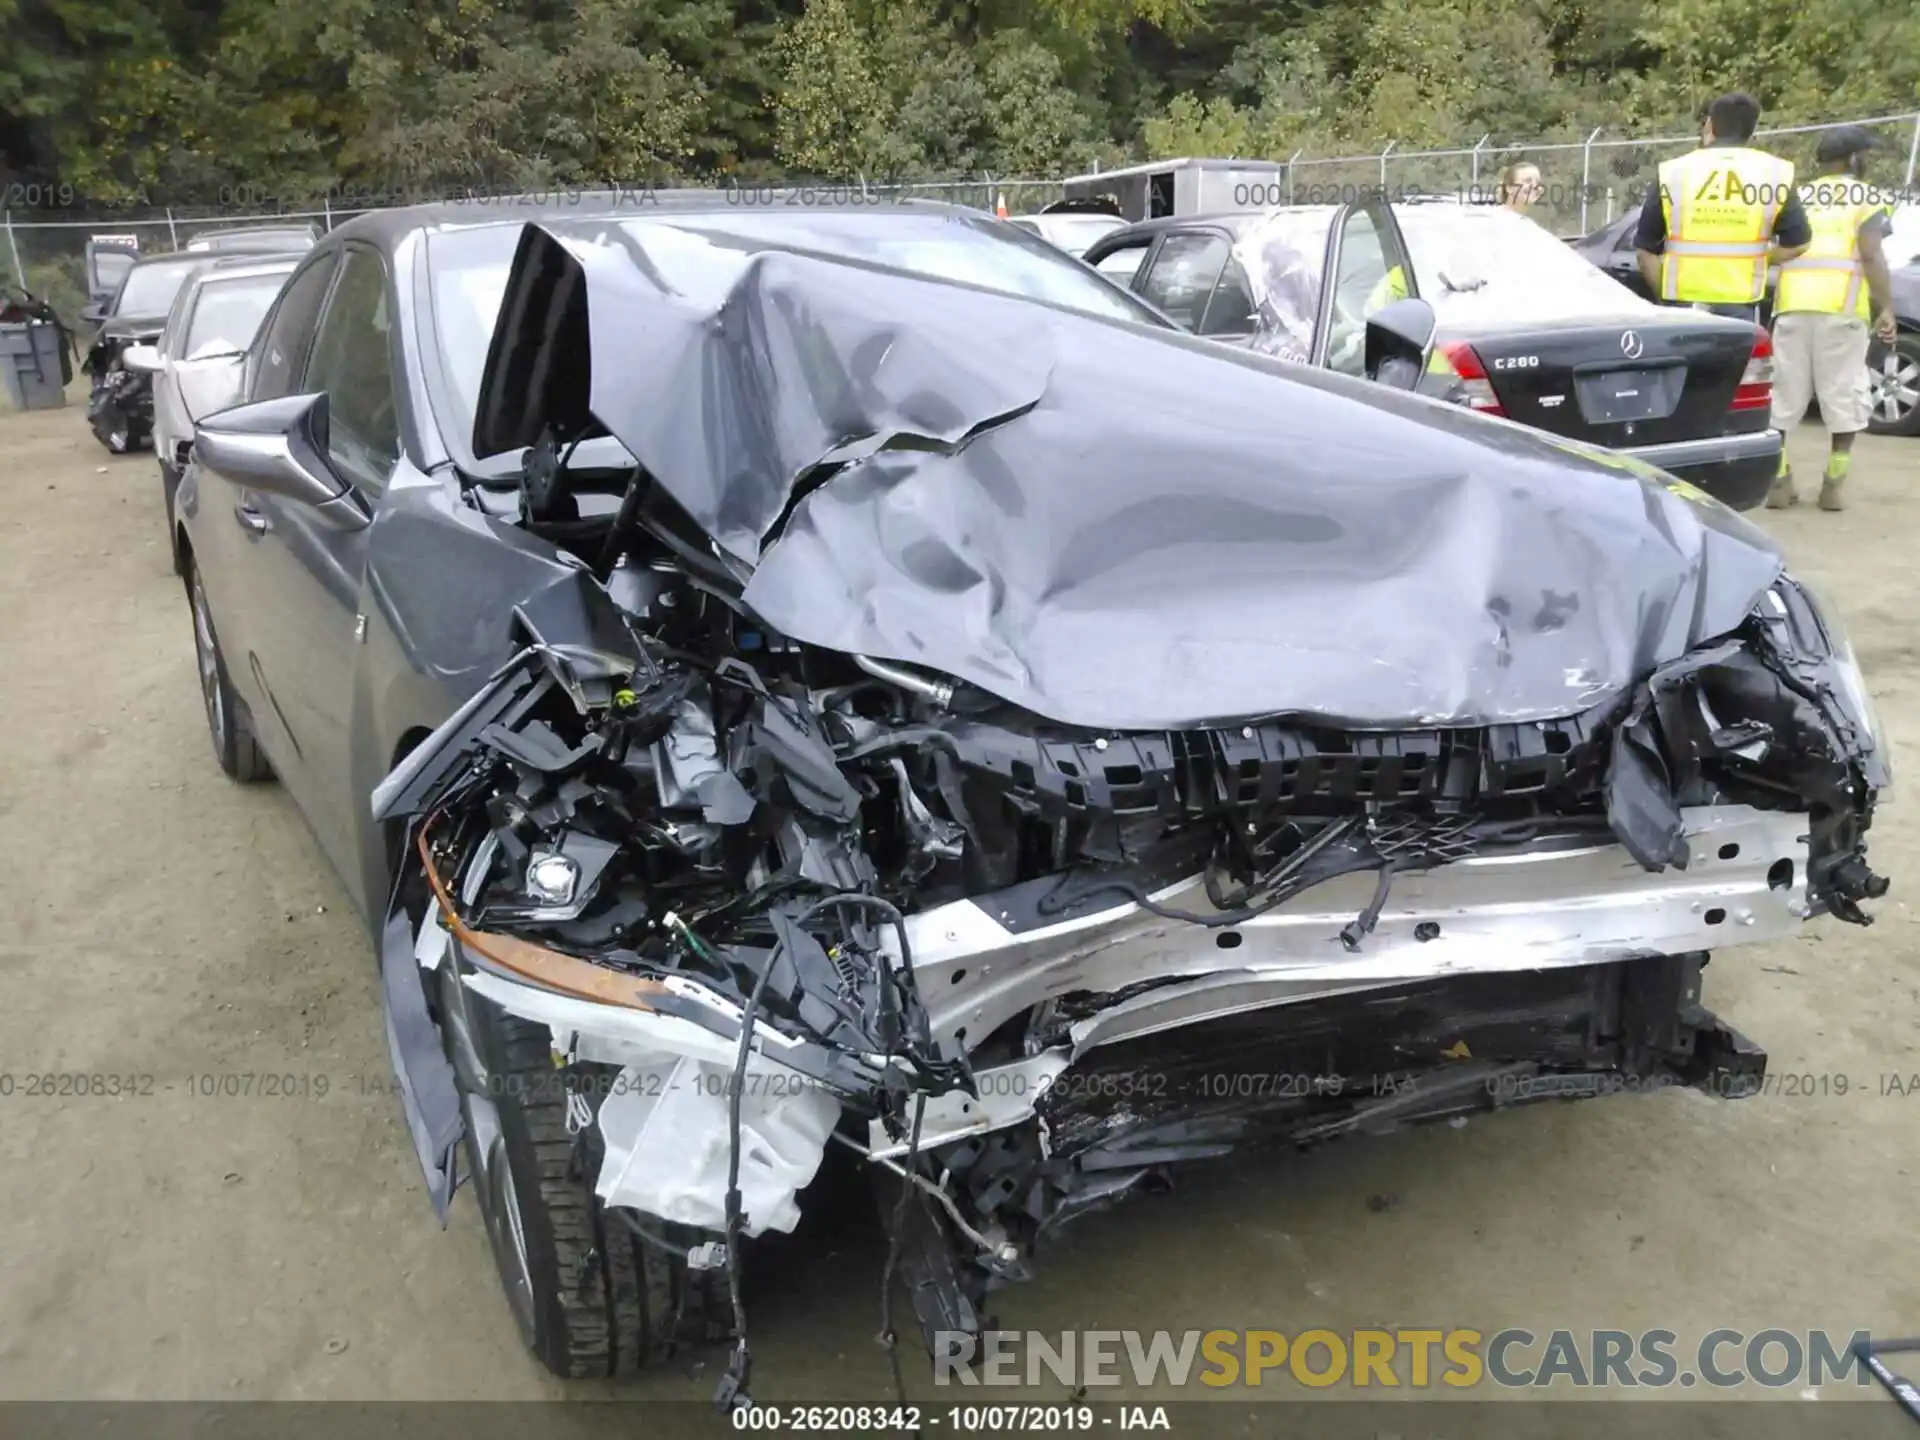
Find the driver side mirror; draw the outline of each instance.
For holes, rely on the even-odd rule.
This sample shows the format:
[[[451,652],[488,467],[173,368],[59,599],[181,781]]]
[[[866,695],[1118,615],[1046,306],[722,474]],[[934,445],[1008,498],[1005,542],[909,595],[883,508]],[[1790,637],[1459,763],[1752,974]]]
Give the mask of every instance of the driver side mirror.
[[[1437,322],[1433,308],[1425,299],[1409,298],[1390,302],[1367,319],[1365,341],[1365,374],[1371,379],[1398,389],[1412,390],[1419,384],[1431,354]]]
[[[107,302],[96,299],[87,304],[80,312],[80,318],[83,323],[96,326],[102,323],[106,317]]]
[[[127,347],[121,354],[121,364],[125,369],[147,373],[156,373],[164,369],[164,363],[156,346],[151,344],[136,344]]]
[[[193,456],[201,466],[244,488],[313,506],[323,519],[343,530],[363,527],[369,518],[351,496],[348,486],[336,477],[328,461],[328,401],[325,393],[282,397],[241,405],[207,417],[194,425]]]

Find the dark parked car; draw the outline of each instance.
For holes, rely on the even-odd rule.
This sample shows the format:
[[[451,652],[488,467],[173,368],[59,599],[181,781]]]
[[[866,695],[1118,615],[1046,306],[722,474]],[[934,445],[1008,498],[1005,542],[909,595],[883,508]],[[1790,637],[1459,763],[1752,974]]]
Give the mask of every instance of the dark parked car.
[[[1441,362],[1425,387],[1479,411],[1642,459],[1742,510],[1761,504],[1777,466],[1781,437],[1769,428],[1771,340],[1752,324],[1640,303],[1620,292],[1536,224],[1497,206],[1374,203],[1343,208],[1320,206],[1144,222],[1101,238],[1083,258],[1202,335],[1352,374],[1363,366],[1365,319],[1387,296],[1380,279],[1392,271],[1406,278],[1403,292],[1430,300],[1436,312]]]
[[[1893,303],[1899,333],[1891,346],[1875,340],[1869,350],[1869,371],[1874,391],[1869,433],[1908,436],[1920,434],[1920,211],[1908,204],[1895,213],[1895,231],[1886,244],[1892,273]],[[1629,214],[1590,234],[1568,242],[1576,252],[1642,298],[1653,297],[1638,271],[1633,240],[1638,215]],[[1770,287],[1768,304],[1763,306],[1763,318],[1770,323]]]
[[[750,1236],[791,1228],[830,1142],[867,1160],[923,1327],[977,1329],[987,1287],[1026,1273],[1035,1245],[1073,1217],[1245,1143],[1301,1143],[1524,1101],[1675,1083],[1745,1094],[1766,1059],[1701,1003],[1707,950],[1782,937],[1885,891],[1864,850],[1886,760],[1851,649],[1763,532],[1650,467],[1412,394],[1425,352],[1418,301],[1376,316],[1352,377],[1196,340],[1082,264],[990,217],[936,206],[760,210],[667,195],[630,212],[416,209],[366,215],[326,237],[289,279],[248,354],[244,404],[201,420],[178,498],[178,541],[212,746],[229,776],[283,781],[367,922],[406,1119],[436,1206],[469,1180],[522,1336],[561,1375],[605,1375],[660,1358],[684,1334],[737,1337],[722,1394],[738,1396],[748,1360],[739,1267]]]
[[[162,331],[173,302],[189,277],[214,257],[204,254],[172,254],[139,260],[129,267],[109,303],[92,306],[82,312],[82,319],[97,327],[83,364],[91,380],[87,416],[95,437],[112,453],[125,453],[148,443],[152,434],[153,406],[151,374],[123,366],[122,354],[134,344],[152,344]]]
[[[1633,210],[1588,235],[1569,239],[1565,243],[1583,258],[1643,299],[1654,302],[1657,298],[1639,273],[1634,240],[1639,211]]]

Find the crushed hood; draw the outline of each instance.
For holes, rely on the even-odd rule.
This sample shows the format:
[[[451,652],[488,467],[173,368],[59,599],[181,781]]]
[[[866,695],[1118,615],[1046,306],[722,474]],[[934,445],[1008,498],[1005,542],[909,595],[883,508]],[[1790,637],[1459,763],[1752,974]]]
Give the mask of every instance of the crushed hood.
[[[743,599],[768,625],[803,642],[937,669],[1061,723],[1116,729],[1180,728],[1283,713],[1356,728],[1477,725],[1574,715],[1621,693],[1656,667],[1737,626],[1783,567],[1765,533],[1650,467],[1447,405],[1164,332],[814,254],[743,246],[698,295],[674,289],[648,255],[644,226],[583,219],[524,230],[479,392],[474,451],[483,456],[604,426],[723,549],[751,571]]]

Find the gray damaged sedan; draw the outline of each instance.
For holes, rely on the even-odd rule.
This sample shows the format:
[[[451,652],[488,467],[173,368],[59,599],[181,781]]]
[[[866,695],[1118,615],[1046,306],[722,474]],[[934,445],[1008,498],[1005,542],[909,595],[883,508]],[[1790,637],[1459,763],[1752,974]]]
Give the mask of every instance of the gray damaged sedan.
[[[1761,531],[1657,469],[1413,394],[1433,320],[1417,300],[1374,317],[1365,376],[1343,376],[1194,340],[1091,270],[990,217],[926,206],[744,211],[707,196],[606,213],[415,209],[363,217],[328,236],[291,275],[246,359],[245,403],[198,423],[176,529],[215,754],[235,779],[280,777],[367,919],[405,1113],[435,1206],[471,1188],[527,1345],[560,1375],[608,1375],[658,1359],[683,1340],[733,1337],[725,1396],[747,1381],[745,1261],[755,1236],[796,1226],[826,1154],[844,1152],[874,1177],[899,1274],[927,1330],[978,1328],[987,1291],[1024,1275],[1057,1227],[1201,1160],[1542,1100],[1677,1083],[1732,1097],[1754,1088],[1766,1056],[1706,1007],[1708,953],[1789,937],[1822,916],[1856,924],[1886,887],[1865,853],[1887,760],[1848,641]]]

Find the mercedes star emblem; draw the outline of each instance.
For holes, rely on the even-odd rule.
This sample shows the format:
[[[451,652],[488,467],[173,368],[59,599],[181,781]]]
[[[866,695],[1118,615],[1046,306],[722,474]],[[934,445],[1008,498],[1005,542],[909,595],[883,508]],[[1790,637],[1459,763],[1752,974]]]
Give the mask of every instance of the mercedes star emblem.
[[[1620,340],[1620,346],[1623,353],[1629,359],[1639,358],[1643,351],[1643,344],[1637,332],[1630,330],[1622,333]]]

